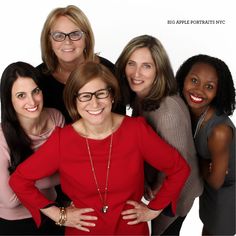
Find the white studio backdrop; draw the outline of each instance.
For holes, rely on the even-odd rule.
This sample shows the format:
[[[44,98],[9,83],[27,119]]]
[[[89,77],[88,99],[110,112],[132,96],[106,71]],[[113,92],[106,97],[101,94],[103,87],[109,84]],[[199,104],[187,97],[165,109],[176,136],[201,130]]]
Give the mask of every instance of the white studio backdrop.
[[[51,10],[57,7],[64,7],[71,4],[76,5],[83,10],[89,19],[93,29],[95,37],[95,51],[114,63],[122,50],[129,40],[136,36],[143,34],[149,34],[155,36],[161,41],[168,53],[175,73],[181,63],[191,56],[202,53],[217,57],[226,62],[230,69],[235,82],[236,80],[235,51],[236,36],[235,32],[236,20],[235,8],[233,0],[221,1],[223,0],[200,0],[196,1],[190,0],[127,0],[123,1],[119,0],[23,0],[6,0],[0,2],[0,28],[1,32],[0,41],[1,48],[0,59],[0,75],[8,64],[17,61],[24,61],[36,66],[41,63],[40,40],[40,36],[42,28],[47,16]],[[186,220],[181,231],[181,236],[189,235],[196,236],[201,235],[201,223],[198,217],[198,204],[196,200],[194,206]],[[236,122],[236,112],[232,117],[235,124]]]

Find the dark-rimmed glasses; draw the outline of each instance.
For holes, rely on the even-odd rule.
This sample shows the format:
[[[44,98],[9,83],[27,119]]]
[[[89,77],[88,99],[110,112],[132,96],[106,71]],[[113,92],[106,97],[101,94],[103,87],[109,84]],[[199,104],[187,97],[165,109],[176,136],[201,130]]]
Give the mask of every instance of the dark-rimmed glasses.
[[[77,30],[78,31],[69,32],[71,33],[55,32],[51,32],[50,34],[55,41],[60,42],[64,41],[66,38],[68,36],[70,40],[75,41],[77,41],[81,39],[84,33],[83,31]]]
[[[91,100],[94,95],[97,99],[104,99],[108,97],[110,93],[111,89],[112,88],[107,88],[105,89],[101,89],[94,92],[93,93],[89,92],[77,93],[76,95],[77,99],[81,102],[86,102]]]

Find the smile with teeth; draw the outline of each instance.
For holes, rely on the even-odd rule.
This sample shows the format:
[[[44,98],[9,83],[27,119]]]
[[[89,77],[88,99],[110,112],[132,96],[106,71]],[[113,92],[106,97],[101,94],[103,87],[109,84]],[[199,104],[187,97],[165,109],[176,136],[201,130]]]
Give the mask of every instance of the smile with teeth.
[[[30,108],[26,108],[27,111],[32,112],[36,111],[38,108],[38,106],[37,106]]]
[[[144,82],[142,80],[132,79],[132,83],[138,85]]]
[[[201,103],[203,100],[203,98],[195,96],[192,94],[190,94],[190,98],[193,102],[197,103]]]
[[[100,109],[96,110],[87,110],[88,113],[92,115],[96,115],[100,114],[103,110],[104,109]]]
[[[72,49],[63,49],[64,52],[72,52],[74,50]]]

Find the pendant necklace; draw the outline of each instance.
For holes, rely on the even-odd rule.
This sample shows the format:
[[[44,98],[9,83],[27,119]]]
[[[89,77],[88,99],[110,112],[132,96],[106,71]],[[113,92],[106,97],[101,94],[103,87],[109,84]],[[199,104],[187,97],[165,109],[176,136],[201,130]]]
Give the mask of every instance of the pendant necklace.
[[[91,167],[93,175],[97,190],[98,193],[102,204],[101,212],[103,213],[107,213],[109,207],[108,206],[107,202],[108,184],[109,174],[110,170],[111,156],[113,140],[113,132],[112,132],[110,140],[109,151],[107,164],[106,177],[105,187],[104,191],[104,195],[102,196],[101,190],[99,186],[95,170],[93,161],[89,144],[87,137],[86,138],[86,143],[89,156]]]
[[[196,126],[194,134],[194,139],[196,137],[203,123],[209,108],[209,105],[204,112],[203,112],[199,118],[199,119]]]

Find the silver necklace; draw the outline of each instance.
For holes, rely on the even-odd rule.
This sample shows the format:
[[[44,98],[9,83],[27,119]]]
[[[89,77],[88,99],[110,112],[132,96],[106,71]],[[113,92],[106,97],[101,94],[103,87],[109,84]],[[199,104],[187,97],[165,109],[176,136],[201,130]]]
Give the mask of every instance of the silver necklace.
[[[97,190],[98,193],[102,204],[102,208],[101,209],[102,213],[107,213],[107,212],[109,208],[107,202],[108,184],[110,168],[111,158],[112,149],[113,139],[113,132],[112,132],[110,140],[109,151],[108,159],[107,163],[106,178],[104,193],[104,196],[102,196],[101,192],[96,175],[96,174],[93,161],[89,144],[87,137],[86,138],[86,143],[89,156],[91,167],[93,175]]]
[[[194,134],[194,139],[196,137],[203,123],[209,108],[209,105],[201,115],[197,123]]]

